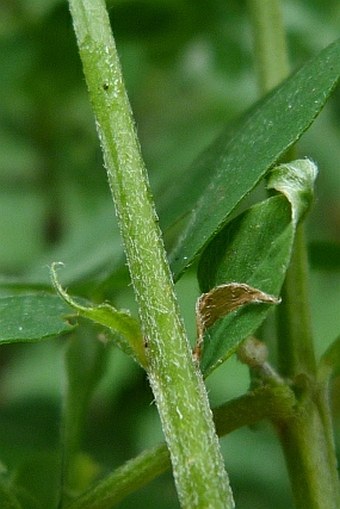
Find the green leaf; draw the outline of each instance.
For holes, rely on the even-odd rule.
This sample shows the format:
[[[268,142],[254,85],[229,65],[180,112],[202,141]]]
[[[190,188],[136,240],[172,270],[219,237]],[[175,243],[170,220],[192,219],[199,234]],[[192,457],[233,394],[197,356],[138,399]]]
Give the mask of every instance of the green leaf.
[[[252,207],[234,219],[216,236],[203,253],[198,268],[198,277],[202,291],[206,292],[216,286],[231,283],[245,284],[278,298],[290,260],[297,222],[303,217],[312,198],[312,188],[316,174],[316,166],[308,160],[301,160],[276,167],[270,175],[268,183],[271,188],[275,187],[286,193],[274,196]],[[205,335],[202,359],[202,369],[207,374],[232,354],[243,340],[254,332],[260,325],[269,311],[268,303],[255,302],[247,305],[231,313],[211,327],[210,332]]]
[[[340,77],[340,39],[323,51],[271,93],[253,111],[244,123],[240,124],[231,140],[227,141],[225,146],[219,143],[220,150],[216,151],[214,162],[204,170],[212,175],[209,185],[201,191],[200,197],[193,205],[188,197],[186,209],[180,212],[179,217],[189,211],[186,229],[170,255],[174,275],[177,280],[181,274],[193,261],[197,255],[226,223],[228,217],[244,196],[249,193],[266,173],[297,140],[310,125],[321,110]]]
[[[146,367],[146,358],[143,338],[140,326],[138,320],[132,317],[129,312],[125,310],[121,311],[106,303],[95,306],[84,306],[72,299],[59,283],[56,274],[56,266],[60,264],[54,263],[51,268],[51,275],[52,281],[56,290],[64,301],[77,311],[78,314],[110,329],[115,335],[116,344],[126,353],[130,355],[142,366]]]
[[[20,295],[0,298],[0,344],[23,342],[35,342],[47,339],[52,336],[59,335],[70,331],[74,327],[66,320],[70,313],[70,308],[55,295],[41,294],[34,295]]]

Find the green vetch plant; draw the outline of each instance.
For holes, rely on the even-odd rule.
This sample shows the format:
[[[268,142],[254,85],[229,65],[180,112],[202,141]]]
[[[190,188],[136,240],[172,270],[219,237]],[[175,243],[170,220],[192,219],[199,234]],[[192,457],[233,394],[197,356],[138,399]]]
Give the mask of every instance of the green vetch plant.
[[[34,271],[26,274],[26,280],[4,281],[2,286],[13,291],[0,297],[0,339],[3,344],[39,342],[55,336],[65,336],[65,381],[60,456],[48,458],[43,465],[56,464],[61,477],[52,502],[30,488],[18,474],[9,477],[3,474],[0,480],[0,503],[7,508],[38,508],[50,503],[59,509],[110,509],[171,467],[180,505],[184,508],[233,508],[235,503],[229,482],[218,438],[238,428],[265,420],[271,423],[283,448],[296,508],[337,509],[340,505],[340,492],[329,397],[331,380],[339,371],[339,337],[317,361],[313,341],[309,307],[308,274],[304,222],[313,203],[317,164],[307,157],[298,158],[293,147],[321,111],[340,77],[340,39],[332,43],[289,77],[284,27],[279,2],[250,0],[247,5],[255,39],[255,56],[262,98],[230,126],[196,159],[174,192],[171,202],[159,207],[160,227],[104,0],[69,0],[72,20],[103,156],[138,310],[138,319],[129,311],[102,300],[102,289],[118,282],[121,268],[117,268],[94,289],[85,282],[89,267],[79,276],[67,276],[65,282],[79,283],[79,292],[64,288],[63,268],[54,262],[49,272],[56,295],[33,286]],[[158,411],[166,442],[147,450],[104,476],[94,459],[82,452],[82,439],[91,399],[106,370],[111,344],[133,359],[147,374]],[[211,410],[204,379],[234,354],[249,368],[250,388],[246,393]],[[193,265],[201,293],[195,306],[197,337],[190,343],[179,309],[174,283]],[[263,323],[275,311],[278,367],[270,363]],[[238,214],[236,208],[261,182],[267,195]],[[173,230],[179,232],[174,242]],[[164,240],[170,247],[166,254]]]

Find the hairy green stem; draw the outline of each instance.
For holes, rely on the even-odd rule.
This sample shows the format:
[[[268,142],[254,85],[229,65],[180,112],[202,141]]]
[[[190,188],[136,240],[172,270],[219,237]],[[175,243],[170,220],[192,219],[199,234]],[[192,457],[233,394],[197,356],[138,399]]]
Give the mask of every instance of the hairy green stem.
[[[67,509],[110,509],[126,497],[158,476],[170,467],[170,459],[165,443],[142,453],[125,464],[85,493],[71,504]],[[295,403],[294,393],[285,385],[273,387],[269,386],[258,389],[226,403],[213,411],[217,431],[219,436],[225,435],[243,426],[253,424],[265,418],[279,421],[288,419],[292,416]]]
[[[148,375],[160,416],[171,459],[175,481],[181,505],[186,508],[230,508],[234,506],[230,487],[213,422],[206,391],[201,374],[193,362],[190,347],[179,313],[170,272],[139,146],[104,0],[70,0],[71,11],[86,80],[95,115],[106,167],[136,297],[146,345]]]
[[[316,378],[316,365],[311,326],[307,282],[308,268],[303,224],[297,228],[294,250],[282,294],[282,303],[278,310],[278,346],[280,373],[294,380],[294,388],[298,397],[295,413],[293,417],[277,425],[281,442],[285,457],[297,509],[324,509],[335,509],[340,506],[339,485],[332,432],[329,425],[330,419],[330,411],[324,391],[321,391]],[[279,2],[275,0],[248,0],[255,38],[255,51],[260,83],[264,94],[288,75],[288,63],[284,30]]]

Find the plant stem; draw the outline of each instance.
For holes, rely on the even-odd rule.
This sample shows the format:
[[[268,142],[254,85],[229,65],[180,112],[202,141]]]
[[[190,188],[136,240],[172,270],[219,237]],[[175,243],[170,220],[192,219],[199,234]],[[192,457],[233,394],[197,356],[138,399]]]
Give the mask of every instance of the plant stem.
[[[181,505],[186,508],[230,508],[234,506],[231,492],[212,418],[206,391],[201,374],[193,362],[190,347],[179,313],[171,276],[150,192],[144,165],[123,80],[104,0],[70,0],[71,11],[86,80],[95,115],[106,167],[136,298],[146,343],[148,375],[160,416],[171,459],[175,481]]]
[[[289,72],[289,67],[287,54],[285,34],[280,5],[279,0],[248,0],[248,8],[251,19],[254,38],[255,61],[257,69],[260,90],[264,93],[268,92],[286,78]]]
[[[295,414],[287,420],[276,423],[285,457],[297,509],[335,509],[340,506],[339,485],[332,431],[330,425],[330,411],[325,394],[317,380],[315,355],[312,336],[307,283],[308,268],[303,224],[297,228],[294,250],[282,294],[282,302],[278,310],[278,350],[280,373],[294,381],[294,389],[298,397]],[[279,2],[274,0],[248,0],[255,38],[255,50],[260,83],[264,94],[286,77],[288,70],[286,47]]]
[[[306,508],[311,509],[336,509],[340,507],[340,492],[336,458],[332,432],[325,421],[329,414],[329,407],[324,399],[324,394],[320,393],[317,385],[302,378],[300,400],[293,417],[277,427],[286,462],[294,496],[296,507],[300,509]]]
[[[311,328],[311,319],[309,310],[307,281],[308,273],[308,267],[303,227],[301,224],[297,229],[294,251],[283,290],[282,304],[279,308],[279,358],[281,374],[288,377],[303,372],[314,375],[316,366]],[[288,76],[288,62],[284,30],[279,0],[248,0],[248,3],[252,21],[255,43],[255,57],[257,64],[262,93],[266,93]]]
[[[103,374],[107,355],[107,351],[101,343],[96,338],[97,331],[96,327],[89,323],[81,324],[69,339],[65,356],[66,379],[64,399],[62,435],[63,456],[62,467],[62,489],[59,506],[64,507],[69,499],[71,494],[80,490],[76,467],[84,430],[85,417],[89,402],[95,389]]]
[[[279,332],[278,343],[278,348],[280,368],[280,373],[284,376],[292,378],[299,374],[304,373],[314,377],[316,372],[316,365],[311,326],[311,316],[309,307],[308,288],[307,280],[308,276],[308,265],[304,232],[303,225],[299,225],[297,229],[293,254],[290,266],[288,271],[282,293],[282,302],[278,315],[278,328]]]

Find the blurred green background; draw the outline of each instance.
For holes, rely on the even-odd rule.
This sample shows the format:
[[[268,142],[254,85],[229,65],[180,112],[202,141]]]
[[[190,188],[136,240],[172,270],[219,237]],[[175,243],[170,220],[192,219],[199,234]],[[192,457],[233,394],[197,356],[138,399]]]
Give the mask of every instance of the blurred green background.
[[[53,261],[64,261],[67,265],[61,276],[72,291],[100,300],[110,298],[116,305],[136,309],[128,282],[112,206],[67,4],[61,0],[1,0],[0,11],[0,248],[1,295],[22,291],[20,281],[30,285],[30,292],[49,286],[47,265]],[[161,208],[170,184],[181,184],[181,176],[195,156],[231,121],[259,97],[253,62],[252,37],[245,2],[237,0],[115,0],[107,3],[156,203]],[[60,439],[60,417],[65,379],[63,357],[67,341],[66,337],[38,344],[2,346],[0,360],[0,458],[4,471],[12,472],[33,491],[41,491],[41,476],[45,477],[45,493],[39,495],[46,507],[54,507],[53,494],[58,484],[58,450]],[[104,473],[162,439],[162,435],[153,399],[143,372],[118,350],[109,351],[108,368],[97,390],[88,413],[83,449]],[[253,429],[242,429],[221,440],[238,509],[292,508],[291,496],[281,452],[269,425],[262,424]],[[298,145],[299,156],[310,156],[320,168],[314,208],[308,220],[309,241],[340,242],[340,92],[339,87],[320,116]],[[289,0],[282,2],[292,69],[296,68],[340,35],[340,5],[338,0]],[[311,303],[317,353],[321,354],[340,332],[340,273],[315,268],[311,274]],[[244,392],[248,386],[247,370],[232,359],[214,373],[207,383],[212,404],[216,405]],[[178,507],[170,473],[166,474],[118,506],[125,509],[132,507],[172,509]],[[189,273],[177,284],[180,302],[190,336],[194,337],[194,305],[198,290],[193,273]],[[339,380],[335,380],[333,392],[334,420],[340,448],[340,415]]]

